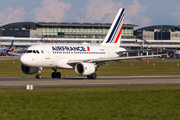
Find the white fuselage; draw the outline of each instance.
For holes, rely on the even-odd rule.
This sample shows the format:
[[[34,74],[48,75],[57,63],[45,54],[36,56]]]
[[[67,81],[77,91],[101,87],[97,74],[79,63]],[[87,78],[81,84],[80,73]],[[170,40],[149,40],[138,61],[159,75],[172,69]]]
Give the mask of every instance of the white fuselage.
[[[31,67],[36,67],[53,68],[72,69],[74,66],[67,64],[69,60],[86,60],[93,59],[106,58],[119,57],[119,55],[115,52],[121,51],[125,51],[125,48],[105,46],[97,45],[91,46],[93,45],[83,45],[57,44],[43,44],[45,45],[40,44],[42,45],[37,45],[31,46],[27,49],[25,53],[24,52],[20,58],[21,63],[24,65]]]
[[[0,54],[6,54],[6,50],[9,48],[0,48]]]

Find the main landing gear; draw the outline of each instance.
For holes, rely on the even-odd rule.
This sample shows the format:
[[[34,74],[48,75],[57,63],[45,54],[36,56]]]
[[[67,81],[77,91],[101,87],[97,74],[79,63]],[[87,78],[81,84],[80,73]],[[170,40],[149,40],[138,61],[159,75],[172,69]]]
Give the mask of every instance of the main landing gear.
[[[94,73],[90,75],[87,75],[87,79],[96,79],[97,78],[97,74],[95,73]]]
[[[38,74],[36,74],[36,77],[37,79],[41,79],[41,77],[42,79],[41,72],[43,69],[44,68],[40,67],[38,69]]]
[[[54,68],[53,68],[54,72],[52,72],[51,77],[54,78],[61,78],[61,73],[56,71],[58,70]],[[38,74],[36,74],[36,78],[39,79],[41,79],[42,78],[41,73],[41,72],[43,69],[44,68],[40,67],[38,69]],[[97,75],[98,74],[94,73],[90,75],[87,75],[87,79],[96,79],[97,77]]]
[[[51,74],[52,78],[61,78],[61,73],[56,71],[58,70],[54,68],[53,67],[54,72]]]

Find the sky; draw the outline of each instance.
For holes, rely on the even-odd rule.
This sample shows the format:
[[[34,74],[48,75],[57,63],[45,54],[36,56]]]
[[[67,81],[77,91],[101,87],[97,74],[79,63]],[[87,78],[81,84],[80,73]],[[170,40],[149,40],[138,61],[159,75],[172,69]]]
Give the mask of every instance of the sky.
[[[140,27],[144,27],[154,25],[180,25],[180,0],[122,0],[0,0],[0,26],[3,25],[15,22],[67,22],[90,23],[112,23],[113,20],[119,8],[125,8],[126,13],[125,14],[124,24],[134,24]]]

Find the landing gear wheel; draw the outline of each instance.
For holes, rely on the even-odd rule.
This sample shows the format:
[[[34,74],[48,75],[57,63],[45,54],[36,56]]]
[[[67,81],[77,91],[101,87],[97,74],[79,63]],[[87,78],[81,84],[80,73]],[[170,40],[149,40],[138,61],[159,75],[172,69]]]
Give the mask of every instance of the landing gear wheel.
[[[41,79],[42,78],[41,73],[41,72],[43,69],[44,68],[40,67],[38,69],[38,75],[37,73],[35,77],[37,78],[35,79]]]
[[[57,72],[56,75],[57,78],[61,78],[61,73],[59,72]]]
[[[36,78],[39,79],[41,79],[42,76],[38,74],[36,74]]]
[[[95,73],[91,74],[91,78],[94,79],[98,78],[97,77],[97,75],[98,74]]]
[[[87,79],[96,79],[97,78],[97,74],[95,73],[94,73],[90,75],[87,75]]]
[[[52,78],[61,78],[61,73],[56,71],[58,70],[54,68],[53,67],[54,72],[51,74]]]
[[[91,75],[87,75],[87,79],[91,79]]]
[[[54,72],[51,74],[52,78],[56,78],[56,73]]]

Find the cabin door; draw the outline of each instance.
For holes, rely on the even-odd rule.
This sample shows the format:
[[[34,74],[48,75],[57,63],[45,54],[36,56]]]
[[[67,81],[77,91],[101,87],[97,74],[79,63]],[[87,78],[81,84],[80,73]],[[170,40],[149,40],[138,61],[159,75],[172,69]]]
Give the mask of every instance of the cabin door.
[[[45,53],[45,59],[50,59],[50,50],[48,48],[44,47]]]

